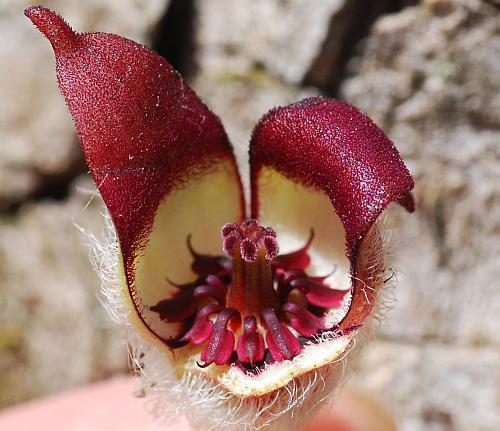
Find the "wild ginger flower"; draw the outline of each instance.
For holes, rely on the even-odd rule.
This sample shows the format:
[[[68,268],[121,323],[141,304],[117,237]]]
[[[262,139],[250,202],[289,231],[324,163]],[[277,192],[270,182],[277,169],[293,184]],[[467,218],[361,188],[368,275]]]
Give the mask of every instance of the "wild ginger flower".
[[[382,235],[377,218],[395,200],[412,212],[412,179],[391,141],[366,115],[346,103],[319,97],[272,110],[257,123],[250,144],[251,197],[249,218],[232,148],[221,124],[170,65],[149,49],[116,35],[101,33],[76,34],[57,14],[40,6],[27,8],[26,14],[51,43],[55,53],[58,84],[75,122],[87,163],[109,212],[117,238],[117,302],[135,345],[131,349],[134,362],[145,378],[146,390],[159,395],[155,413],[162,415],[173,405],[186,407],[183,411],[204,430],[212,426],[223,429],[296,428],[339,382],[345,357],[375,306],[385,270]]]

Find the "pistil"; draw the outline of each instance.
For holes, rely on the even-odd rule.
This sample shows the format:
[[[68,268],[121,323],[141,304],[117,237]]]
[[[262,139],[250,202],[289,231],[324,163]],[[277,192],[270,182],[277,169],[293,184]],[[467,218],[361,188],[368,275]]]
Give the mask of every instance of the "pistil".
[[[279,299],[274,287],[271,260],[277,256],[279,249],[274,229],[261,227],[255,220],[250,219],[240,225],[228,224],[222,228],[224,250],[233,260],[233,268],[232,281],[228,288],[226,298],[227,306],[239,310],[242,316],[259,316],[261,309],[270,308],[277,310],[279,306]]]

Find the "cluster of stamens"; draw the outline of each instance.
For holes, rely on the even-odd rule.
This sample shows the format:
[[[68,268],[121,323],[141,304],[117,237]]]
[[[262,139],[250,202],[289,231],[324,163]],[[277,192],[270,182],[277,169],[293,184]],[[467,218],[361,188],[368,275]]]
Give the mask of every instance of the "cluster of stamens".
[[[221,231],[225,256],[201,255],[194,250],[188,236],[188,247],[193,257],[192,270],[199,276],[193,283],[174,285],[178,290],[172,297],[161,301],[149,309],[159,314],[161,321],[182,323],[178,336],[166,341],[173,349],[188,345],[203,346],[200,356],[199,366],[234,364],[254,372],[267,363],[293,359],[300,352],[305,344],[316,342],[321,332],[335,330],[327,324],[325,317],[330,309],[340,307],[346,292],[332,288],[324,282],[327,277],[309,277],[305,271],[310,262],[308,250],[313,238],[313,232],[304,247],[292,253],[280,255],[276,232],[273,228],[260,226],[256,220],[250,219],[240,224],[225,224]]]
[[[260,226],[256,220],[252,219],[248,219],[240,225],[234,223],[230,223],[223,226],[221,233],[223,240],[223,249],[226,254],[231,257],[237,257],[238,252],[244,260],[248,262],[254,262],[257,258],[258,250],[265,250],[265,258],[272,261],[279,253],[279,246],[276,238],[277,236],[276,231],[271,227],[266,227]]]

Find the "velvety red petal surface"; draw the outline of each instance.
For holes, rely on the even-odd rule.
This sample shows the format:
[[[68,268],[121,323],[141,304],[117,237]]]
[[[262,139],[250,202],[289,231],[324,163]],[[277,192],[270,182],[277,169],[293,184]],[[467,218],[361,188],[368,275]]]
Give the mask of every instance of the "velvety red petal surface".
[[[356,278],[358,250],[362,240],[377,218],[395,200],[411,212],[415,208],[411,191],[414,186],[413,180],[394,145],[379,127],[366,115],[347,103],[322,97],[315,97],[288,106],[273,109],[261,119],[253,133],[250,148],[252,199],[251,203],[252,217],[258,218],[260,202],[258,178],[263,167],[270,167],[289,179],[301,185],[323,191],[329,198],[345,230],[347,256],[351,263],[352,282]],[[361,304],[366,301],[362,290],[356,289],[351,304],[352,314],[347,321],[354,325],[361,324],[372,304]]]
[[[56,58],[56,67],[59,86],[73,117],[89,168],[112,217],[119,239],[130,283],[132,278],[131,265],[149,232],[160,201],[172,190],[198,174],[204,173],[212,166],[215,159],[224,158],[234,161],[232,149],[219,119],[203,104],[177,72],[162,58],[152,51],[132,41],[112,34],[98,33],[77,34],[55,13],[41,6],[27,8],[25,13],[52,44]]]
[[[373,123],[369,117],[347,103],[317,96],[288,106],[274,109],[262,118],[253,133],[250,149],[252,190],[252,216],[257,218],[259,213],[259,195],[257,180],[260,169],[264,166],[269,166],[300,184],[321,189],[328,195],[345,229],[348,248],[352,250],[384,209],[393,201],[399,200],[411,209],[411,201],[406,193],[414,187],[412,178],[393,144],[380,128]]]

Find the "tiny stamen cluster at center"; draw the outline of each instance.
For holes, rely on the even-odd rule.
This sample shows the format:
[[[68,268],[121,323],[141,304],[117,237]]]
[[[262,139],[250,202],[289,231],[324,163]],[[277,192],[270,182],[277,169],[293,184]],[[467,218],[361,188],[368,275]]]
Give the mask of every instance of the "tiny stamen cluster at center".
[[[291,253],[280,255],[276,231],[270,227],[262,227],[255,219],[249,219],[240,224],[231,223],[223,226],[221,233],[225,256],[212,256],[199,254],[194,250],[188,236],[188,246],[193,258],[191,267],[197,276],[195,282],[174,286],[178,289],[170,298],[160,301],[150,310],[158,314],[161,320],[168,323],[177,322],[182,324],[177,336],[167,342],[174,349],[189,344],[202,347],[199,366],[234,364],[250,371],[255,371],[265,364],[293,359],[302,349],[305,344],[314,342],[322,332],[335,330],[327,324],[325,317],[329,311],[342,305],[346,291],[335,289],[325,283],[326,277],[309,276],[305,271],[311,261],[308,251],[313,239],[313,231],[304,247]]]

